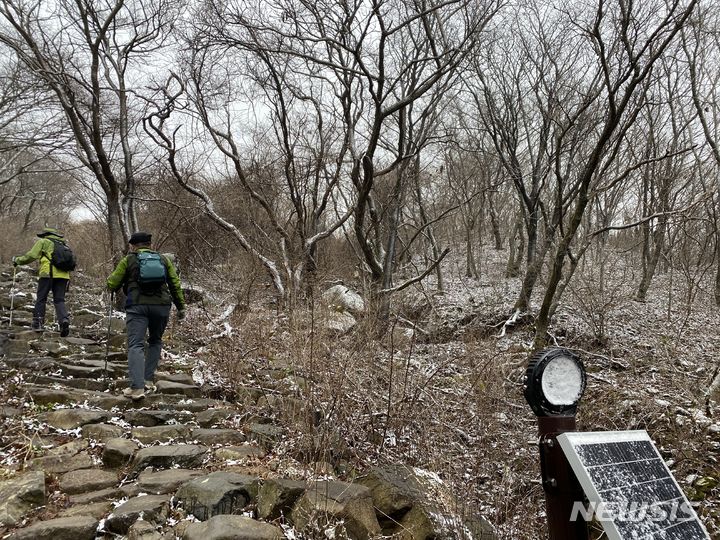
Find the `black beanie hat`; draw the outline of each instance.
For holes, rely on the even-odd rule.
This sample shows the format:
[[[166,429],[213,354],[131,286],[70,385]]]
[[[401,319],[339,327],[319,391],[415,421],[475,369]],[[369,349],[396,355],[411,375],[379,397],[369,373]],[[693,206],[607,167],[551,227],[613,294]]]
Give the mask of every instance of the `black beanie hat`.
[[[133,245],[144,243],[151,243],[152,234],[145,232],[139,231],[133,233],[129,239],[129,243]]]

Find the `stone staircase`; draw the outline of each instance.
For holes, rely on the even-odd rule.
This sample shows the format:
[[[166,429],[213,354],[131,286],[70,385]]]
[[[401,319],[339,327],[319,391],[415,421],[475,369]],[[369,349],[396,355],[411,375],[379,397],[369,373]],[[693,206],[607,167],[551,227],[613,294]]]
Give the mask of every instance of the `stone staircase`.
[[[50,329],[40,334],[29,329],[34,277],[20,273],[16,276],[13,322],[9,327],[10,275],[0,277],[0,370],[2,374],[0,473],[0,533],[11,540],[71,540],[123,538],[134,540],[190,540],[311,538],[372,538],[384,535],[406,539],[461,538],[453,533],[441,534],[448,518],[436,519],[438,502],[414,469],[400,466],[377,470],[354,483],[284,474],[269,465],[274,448],[286,436],[286,427],[273,424],[271,419],[243,411],[247,403],[235,403],[207,397],[211,389],[196,383],[193,376],[196,361],[191,347],[182,341],[171,339],[160,365],[155,390],[136,402],[119,394],[127,386],[123,320],[108,320],[104,305],[75,310],[70,337],[62,338]],[[493,539],[490,525],[481,520],[468,529],[468,538]],[[85,299],[99,304],[100,292]],[[107,324],[114,328],[108,342]]]

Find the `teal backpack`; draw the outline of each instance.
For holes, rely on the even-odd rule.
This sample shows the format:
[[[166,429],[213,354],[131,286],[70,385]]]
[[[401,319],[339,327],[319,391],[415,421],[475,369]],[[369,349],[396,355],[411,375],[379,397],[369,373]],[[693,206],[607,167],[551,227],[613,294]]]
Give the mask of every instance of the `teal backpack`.
[[[138,265],[138,270],[137,281],[142,290],[153,290],[159,288],[167,279],[167,271],[163,260],[159,253],[151,251],[142,251],[136,254]]]

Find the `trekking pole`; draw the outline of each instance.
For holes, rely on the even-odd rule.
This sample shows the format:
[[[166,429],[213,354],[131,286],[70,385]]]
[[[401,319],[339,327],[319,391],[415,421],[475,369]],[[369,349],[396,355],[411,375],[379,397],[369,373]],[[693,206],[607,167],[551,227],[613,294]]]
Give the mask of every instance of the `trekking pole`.
[[[9,327],[12,328],[12,324],[14,305],[14,301],[16,277],[16,271],[17,267],[13,264],[13,273],[12,284],[10,292],[11,301],[10,306]]]
[[[109,349],[111,333],[111,327],[113,310],[114,298],[114,290],[111,293],[108,311],[108,322],[107,331],[105,353],[105,357],[104,374],[106,385],[108,378],[108,365]]]

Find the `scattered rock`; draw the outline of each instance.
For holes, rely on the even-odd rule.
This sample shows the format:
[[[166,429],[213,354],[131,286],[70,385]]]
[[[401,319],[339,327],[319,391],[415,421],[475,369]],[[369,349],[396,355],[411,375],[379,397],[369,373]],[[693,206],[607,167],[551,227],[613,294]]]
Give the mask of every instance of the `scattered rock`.
[[[95,539],[96,531],[99,521],[95,518],[91,516],[74,516],[70,517],[64,517],[42,521],[33,524],[28,527],[18,530],[11,534],[8,540],[91,540]]]
[[[41,471],[27,473],[11,478],[0,483],[0,526],[15,526],[25,514],[45,504],[45,474]]]
[[[142,519],[140,519],[131,525],[128,531],[127,540],[163,540],[163,535],[157,531],[157,526]]]
[[[59,480],[59,486],[62,491],[68,494],[76,494],[100,490],[116,486],[118,482],[118,478],[115,473],[98,469],[85,469],[64,474]]]
[[[291,519],[297,528],[303,529],[315,519],[332,520],[342,521],[349,537],[354,540],[364,540],[381,532],[380,526],[376,517],[370,490],[363,486],[335,481],[317,481],[308,487],[293,509],[291,515]]]
[[[87,439],[93,439],[98,441],[105,442],[113,438],[121,438],[125,431],[122,427],[110,424],[101,423],[99,424],[87,424],[82,427],[82,436]]]
[[[154,442],[165,442],[177,440],[185,440],[191,431],[191,428],[182,424],[171,424],[167,425],[161,425],[149,427],[138,427],[132,429],[132,438],[136,439],[143,444],[150,444]]]
[[[455,514],[452,509],[460,506],[454,502],[452,495],[437,476],[427,471],[402,465],[391,465],[374,469],[365,476],[358,479],[358,483],[367,487],[370,491],[384,534],[393,536],[403,540],[413,540],[417,538],[435,538],[439,540],[453,540],[472,523],[473,528],[472,535],[476,540],[494,540],[495,536],[492,526],[479,515],[470,519]]]
[[[176,412],[164,410],[134,410],[132,411],[127,411],[124,415],[125,420],[134,426],[145,427],[150,427],[165,424],[170,420],[174,419],[178,416]]]
[[[123,535],[127,534],[131,525],[141,517],[146,521],[153,523],[163,524],[167,518],[169,507],[169,498],[164,495],[148,495],[133,497],[115,509],[112,514],[106,518],[105,525],[105,529],[111,533]]]
[[[112,487],[96,491],[74,495],[69,497],[69,503],[76,505],[84,505],[104,501],[110,501],[116,499],[122,492],[117,488]]]
[[[105,411],[97,411],[85,409],[60,409],[46,413],[45,420],[48,424],[55,428],[68,430],[77,428],[86,424],[99,423],[109,419],[110,415]]]
[[[255,446],[249,445],[245,445],[241,446],[222,447],[215,450],[216,459],[232,461],[238,461],[263,458],[267,454],[263,450]]]
[[[103,463],[106,467],[113,468],[118,468],[123,467],[131,461],[138,447],[135,442],[127,439],[115,438],[107,441],[103,451],[102,458]]]
[[[219,471],[205,476],[195,478],[182,485],[178,490],[175,496],[176,500],[184,507],[186,511],[202,521],[219,514],[239,514],[247,504],[256,498],[259,484],[259,478],[225,471]]]
[[[255,441],[267,450],[271,449],[275,444],[277,442],[282,439],[284,432],[282,428],[274,425],[253,423],[248,426],[248,433],[247,437],[249,441]]]
[[[207,428],[223,424],[225,421],[238,413],[236,410],[225,408],[214,408],[199,412],[196,416],[196,420],[199,425],[204,428]]]
[[[258,503],[257,508],[259,517],[266,520],[274,520],[284,515],[289,515],[290,511],[296,502],[305,490],[305,482],[279,478],[266,480],[263,484],[258,494]]]
[[[86,516],[91,516],[98,520],[102,519],[109,514],[113,507],[113,503],[109,501],[99,501],[87,504],[76,505],[62,511],[59,517]]]
[[[144,448],[138,451],[132,464],[132,469],[137,472],[149,466],[160,469],[167,469],[173,467],[191,468],[200,466],[204,457],[208,450],[205,446],[187,444],[189,445],[173,445]]]
[[[79,470],[91,468],[95,466],[93,459],[86,453],[74,455],[50,455],[33,459],[27,465],[30,470],[42,470],[49,473],[59,474]]]
[[[157,472],[145,471],[140,474],[137,480],[137,485],[140,490],[155,494],[164,494],[176,491],[181,485],[186,483],[193,478],[203,475],[203,471],[184,469],[169,469]]]
[[[201,395],[201,391],[198,386],[161,380],[156,383],[157,392],[164,394],[177,394],[186,396],[192,398],[199,398]]]
[[[198,442],[198,443],[210,446],[217,444],[225,445],[228,444],[240,444],[246,441],[245,434],[237,430],[227,429],[199,428],[192,430],[192,439]]]
[[[202,523],[192,523],[186,529],[181,539],[186,540],[280,540],[286,537],[280,528],[245,517],[233,515],[217,515]]]

